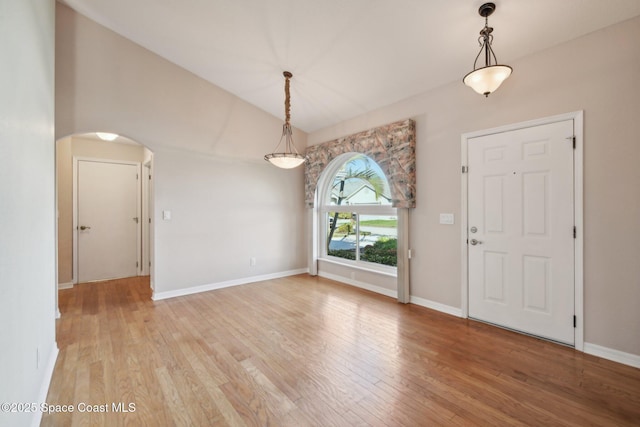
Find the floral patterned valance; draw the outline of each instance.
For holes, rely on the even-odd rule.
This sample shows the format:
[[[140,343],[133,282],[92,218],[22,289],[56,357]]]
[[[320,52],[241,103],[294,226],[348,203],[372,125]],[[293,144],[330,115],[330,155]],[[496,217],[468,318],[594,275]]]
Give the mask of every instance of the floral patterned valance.
[[[415,188],[416,184],[415,169],[415,122],[409,119],[362,132],[332,141],[308,147],[306,153],[308,160],[305,167],[305,201],[308,207],[314,207],[314,196],[319,178],[327,165],[334,159],[342,154],[350,152],[364,154],[371,158],[378,164],[385,174],[389,182],[392,199],[392,205],[397,208],[415,208]]]

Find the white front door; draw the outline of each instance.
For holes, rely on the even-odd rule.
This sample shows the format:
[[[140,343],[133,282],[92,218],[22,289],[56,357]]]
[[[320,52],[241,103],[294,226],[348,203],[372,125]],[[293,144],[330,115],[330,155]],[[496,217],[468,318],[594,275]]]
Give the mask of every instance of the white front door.
[[[77,168],[78,208],[77,214],[78,270],[78,281],[83,282],[137,276],[138,264],[139,202],[138,165],[80,160]]]
[[[468,139],[468,231],[469,317],[565,343],[574,345],[574,255],[573,132],[573,119]]]

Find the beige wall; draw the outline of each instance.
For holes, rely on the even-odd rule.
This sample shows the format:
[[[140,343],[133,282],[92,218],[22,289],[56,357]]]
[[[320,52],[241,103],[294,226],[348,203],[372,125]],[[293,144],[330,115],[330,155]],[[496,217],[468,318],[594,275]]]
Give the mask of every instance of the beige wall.
[[[156,293],[173,292],[195,287],[279,274],[306,268],[305,218],[302,168],[288,171],[270,166],[261,158],[275,147],[281,134],[282,119],[272,116],[112,32],[58,3],[57,7],[56,62],[56,133],[58,138],[73,134],[100,130],[118,133],[146,146],[154,152],[154,262],[151,271]],[[300,148],[306,147],[306,134],[294,129],[294,139]],[[161,220],[164,209],[172,212],[172,220]],[[251,257],[256,257],[256,266],[249,265]]]
[[[497,92],[485,98],[476,94],[457,79],[449,85],[308,135],[309,144],[315,144],[405,118],[414,118],[417,122],[417,207],[410,214],[412,295],[449,306],[461,308],[461,231],[459,226],[439,225],[439,213],[454,212],[458,224],[461,213],[461,134],[527,120],[580,110],[584,110],[585,130],[584,168],[585,252],[585,342],[640,356],[640,246],[639,242],[640,230],[640,110],[640,18],[637,18],[513,62],[514,73]]]
[[[80,157],[105,160],[130,161],[143,163],[146,151],[142,145],[103,141],[79,136],[74,136],[60,139],[56,144],[56,172],[58,215],[58,284],[64,286],[69,285],[73,280],[73,163],[73,157]]]
[[[0,173],[0,402],[44,402],[58,351],[55,341],[55,318],[56,312],[55,269],[54,112],[54,2],[50,0],[32,0],[28,1],[2,1],[0,8],[0,94],[0,157],[2,163]],[[42,413],[38,411],[9,412],[2,409],[0,413],[0,426],[38,426]]]

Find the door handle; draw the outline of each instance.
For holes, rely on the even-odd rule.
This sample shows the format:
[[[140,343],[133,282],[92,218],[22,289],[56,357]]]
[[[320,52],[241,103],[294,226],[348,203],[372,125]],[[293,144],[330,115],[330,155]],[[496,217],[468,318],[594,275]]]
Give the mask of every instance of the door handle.
[[[469,244],[476,246],[474,245],[482,244],[482,241],[480,241],[476,239],[471,239],[469,243],[471,243]]]
[[[80,230],[85,231],[83,230],[90,229],[92,228],[90,226],[86,226],[82,225],[81,227],[80,225]]]

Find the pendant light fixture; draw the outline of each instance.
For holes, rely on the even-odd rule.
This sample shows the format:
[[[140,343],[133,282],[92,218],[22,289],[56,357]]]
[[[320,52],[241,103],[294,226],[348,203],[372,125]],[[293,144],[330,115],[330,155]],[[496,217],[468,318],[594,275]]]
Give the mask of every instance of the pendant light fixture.
[[[478,93],[482,94],[486,97],[497,89],[512,73],[512,67],[505,65],[498,65],[496,57],[491,45],[493,41],[493,28],[488,26],[488,17],[495,11],[496,5],[493,3],[486,3],[479,7],[479,14],[485,18],[485,26],[480,32],[480,36],[478,40],[481,47],[479,52],[474,62],[474,69],[464,77],[463,82],[468,86]],[[485,66],[476,69],[477,60],[484,51]]]
[[[305,162],[306,157],[298,153],[293,142],[292,131],[290,123],[290,80],[293,74],[285,70],[283,74],[285,78],[285,122],[283,125],[282,135],[279,144],[275,147],[275,152],[265,155],[263,159],[280,168],[289,169],[299,166]],[[285,142],[284,152],[278,152],[278,149],[284,140]]]

